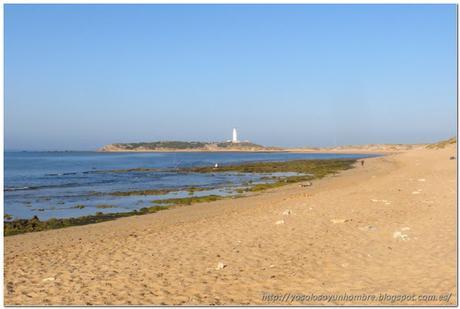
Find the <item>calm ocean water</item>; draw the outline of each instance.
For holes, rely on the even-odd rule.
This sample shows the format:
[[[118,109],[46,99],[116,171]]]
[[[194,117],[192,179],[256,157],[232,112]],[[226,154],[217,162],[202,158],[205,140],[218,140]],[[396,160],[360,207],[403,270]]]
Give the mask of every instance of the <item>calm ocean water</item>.
[[[183,167],[223,165],[255,161],[281,161],[301,159],[364,158],[370,155],[275,153],[109,153],[86,152],[5,152],[4,191],[5,213],[17,218],[29,218],[35,215],[42,219],[72,217],[93,214],[99,211],[106,212],[121,212],[151,206],[153,200],[190,196],[188,192],[180,189],[190,186],[209,188],[208,190],[194,192],[195,196],[214,194],[225,195],[234,194],[236,189],[247,186],[248,182],[259,183],[268,181],[262,178],[267,174],[220,173],[205,174],[183,173],[174,170]],[[118,197],[106,194],[117,191],[129,191],[147,189],[167,189],[173,188],[178,190],[165,195],[157,196],[136,196]],[[145,172],[134,171],[121,173],[112,170],[129,169],[135,168],[154,168],[160,170]],[[109,205],[112,207],[102,209],[100,205]],[[84,208],[74,208],[82,204]]]

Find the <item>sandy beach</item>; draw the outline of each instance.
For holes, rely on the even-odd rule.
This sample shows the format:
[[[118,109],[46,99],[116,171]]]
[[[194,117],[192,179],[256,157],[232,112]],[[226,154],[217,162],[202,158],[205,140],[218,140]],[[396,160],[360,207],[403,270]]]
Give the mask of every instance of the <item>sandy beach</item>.
[[[414,148],[403,152],[365,160],[364,166],[359,165],[336,176],[314,181],[310,188],[295,184],[246,197],[180,207],[148,215],[124,218],[98,224],[6,237],[4,245],[4,296],[6,305],[137,305],[188,304],[192,305],[227,304],[295,305],[382,304],[453,305],[457,303],[456,268],[456,158],[456,143],[441,149]],[[345,294],[349,296],[365,295],[369,299],[332,299]]]

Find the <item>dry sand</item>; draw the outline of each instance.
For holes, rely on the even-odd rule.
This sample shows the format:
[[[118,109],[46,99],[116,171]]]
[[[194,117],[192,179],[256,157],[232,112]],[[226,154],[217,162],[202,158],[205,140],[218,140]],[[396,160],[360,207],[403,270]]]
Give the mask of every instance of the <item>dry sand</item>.
[[[417,149],[398,154],[365,160],[365,165],[313,183],[312,187],[288,186],[249,197],[181,207],[149,215],[125,218],[99,224],[7,237],[4,245],[5,279],[4,293],[6,304],[148,304],[282,304],[392,304],[388,301],[312,300],[312,295],[397,295],[409,294],[418,297],[446,295],[447,301],[407,300],[397,304],[456,304],[456,160],[448,159],[456,154],[455,144],[439,150]],[[288,301],[261,298],[264,293],[287,294]],[[299,298],[290,302],[294,294]]]

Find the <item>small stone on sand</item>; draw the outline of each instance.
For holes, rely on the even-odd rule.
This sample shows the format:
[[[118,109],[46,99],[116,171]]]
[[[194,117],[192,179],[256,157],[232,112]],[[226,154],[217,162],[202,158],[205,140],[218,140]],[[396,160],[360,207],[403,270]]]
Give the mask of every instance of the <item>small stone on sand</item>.
[[[222,262],[219,262],[216,267],[216,270],[220,270],[225,268],[227,265]]]
[[[53,277],[47,277],[49,278],[45,278],[41,281],[46,282],[54,281],[56,279]]]
[[[330,221],[334,224],[344,223],[350,220],[347,219],[333,219]]]
[[[390,203],[392,202],[384,199],[380,200],[376,199],[371,199],[371,201],[375,203],[380,202],[384,203],[386,205],[392,204]]]
[[[284,224],[285,223],[284,220],[279,220],[274,223],[277,225]]]
[[[286,210],[281,214],[286,215],[290,215],[292,213],[291,210],[288,209]]]

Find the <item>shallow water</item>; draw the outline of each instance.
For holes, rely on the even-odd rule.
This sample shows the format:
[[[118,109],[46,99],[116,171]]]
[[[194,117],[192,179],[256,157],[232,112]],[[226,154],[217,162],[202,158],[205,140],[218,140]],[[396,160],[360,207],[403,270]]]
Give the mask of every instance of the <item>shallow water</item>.
[[[212,194],[223,195],[235,194],[235,190],[247,186],[248,182],[257,183],[270,182],[266,178],[267,174],[223,173],[200,174],[196,173],[183,173],[175,169],[187,167],[220,165],[259,161],[282,161],[300,159],[364,158],[371,155],[287,153],[246,153],[242,152],[208,153],[108,153],[86,152],[5,152],[4,191],[5,213],[17,218],[30,218],[36,215],[41,219],[73,217],[92,214],[99,212],[121,212],[152,206],[153,200],[192,196],[200,196]],[[109,192],[160,189],[172,189],[178,190],[165,195],[151,196],[110,196]],[[183,189],[190,186],[210,189],[203,191],[196,191],[192,195]],[[144,172],[137,171],[121,172],[116,170],[151,168],[159,170]],[[84,208],[74,208],[82,204]],[[100,205],[110,205],[106,208]]]

